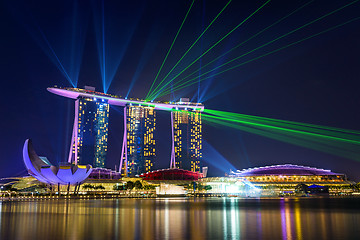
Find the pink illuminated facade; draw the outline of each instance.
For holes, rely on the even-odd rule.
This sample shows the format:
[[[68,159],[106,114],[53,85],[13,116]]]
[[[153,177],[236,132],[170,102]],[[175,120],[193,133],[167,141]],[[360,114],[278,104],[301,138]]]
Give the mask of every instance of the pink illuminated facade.
[[[203,178],[203,174],[199,172],[195,172],[181,169],[171,168],[173,169],[167,169],[159,170],[142,174],[139,176],[143,178],[143,180],[150,181],[197,181],[202,178]]]

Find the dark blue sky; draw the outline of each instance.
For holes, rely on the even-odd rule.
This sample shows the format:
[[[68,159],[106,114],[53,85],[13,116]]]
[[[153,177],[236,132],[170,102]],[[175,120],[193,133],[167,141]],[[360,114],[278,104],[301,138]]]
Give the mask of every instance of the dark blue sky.
[[[31,138],[39,155],[47,156],[53,163],[66,160],[74,112],[73,101],[48,93],[45,88],[55,85],[71,87],[70,80],[78,86],[91,85],[102,91],[119,95],[144,98],[192,1],[131,1],[92,1],[76,4],[72,1],[1,1],[0,10],[1,40],[1,113],[0,176],[24,175],[25,169],[22,160],[22,147],[26,138]],[[164,96],[163,100],[175,100],[182,95],[198,100],[198,95],[207,108],[349,129],[360,130],[359,93],[360,19],[341,27],[202,82],[199,89],[196,84],[171,96]],[[274,164],[289,163],[313,166],[345,173],[354,180],[359,180],[360,162],[360,149],[359,162],[304,148],[227,128],[204,125],[204,159],[211,175],[222,175],[232,166],[239,169]],[[193,66],[193,70],[210,61],[274,22],[310,1],[270,1],[269,3]],[[179,36],[160,75],[164,77],[178,60],[225,5],[227,1],[196,0]],[[213,67],[251,50],[352,1],[319,1],[310,3],[300,11],[242,46],[225,59],[216,62]],[[179,65],[174,74],[185,67],[266,1],[233,1]],[[360,16],[360,3],[356,2],[350,6],[285,38],[255,52],[235,63],[240,63],[288,44]],[[118,164],[123,134],[122,109],[111,108],[110,117],[108,168]],[[170,160],[170,114],[165,112],[159,112],[157,134],[157,168],[168,167]],[[102,69],[105,55],[106,78]],[[103,36],[101,27],[106,27]],[[105,45],[105,53],[101,51]]]

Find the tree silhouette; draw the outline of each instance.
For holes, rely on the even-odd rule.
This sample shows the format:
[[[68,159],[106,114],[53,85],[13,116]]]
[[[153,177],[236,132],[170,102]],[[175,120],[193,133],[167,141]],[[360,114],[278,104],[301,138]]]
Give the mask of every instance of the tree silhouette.
[[[134,184],[134,187],[137,189],[142,189],[143,185],[142,184],[138,179]]]
[[[130,181],[129,180],[126,184],[126,189],[128,190],[132,190],[134,187],[134,182]]]

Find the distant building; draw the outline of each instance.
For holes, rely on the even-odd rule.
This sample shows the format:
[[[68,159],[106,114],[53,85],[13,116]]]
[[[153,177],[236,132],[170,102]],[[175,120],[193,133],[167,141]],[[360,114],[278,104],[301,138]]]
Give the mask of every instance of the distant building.
[[[196,172],[200,172],[202,155],[202,126],[201,111],[187,109],[186,107],[181,107],[183,108],[178,108],[171,113],[172,123],[172,134],[173,142],[171,160],[171,167],[174,168],[174,167],[178,168],[192,171]]]
[[[90,164],[95,167],[105,167],[106,161],[108,131],[109,105],[105,100],[101,99],[85,97],[79,97],[75,102],[75,116],[71,148],[68,161],[77,164]]]
[[[341,192],[342,193],[351,192],[350,186],[355,183],[348,180],[345,174],[339,173],[335,173],[329,170],[322,169],[311,167],[288,164],[276,165],[252,168],[234,171],[230,171],[229,176],[251,184],[262,189],[264,194],[267,192],[274,194],[283,193],[295,193],[296,189],[303,185],[310,186],[319,186],[324,187],[334,194]]]
[[[87,180],[87,182],[94,182],[91,180],[99,180],[100,183],[101,181],[102,180],[117,180],[121,179],[121,173],[114,171],[110,169],[102,168],[94,168],[90,174]]]
[[[153,107],[136,106],[128,104],[125,109],[126,113],[125,117],[126,119],[125,127],[126,126],[125,137],[126,135],[126,146],[123,146],[123,154],[126,154],[126,156],[122,156],[127,159],[127,164],[122,165],[123,167],[123,171],[125,176],[133,176],[148,172],[153,170],[155,159],[156,154],[155,149],[155,140],[154,135],[156,123],[156,113]]]
[[[320,169],[312,167],[302,166],[290,164],[286,164],[282,165],[277,165],[261,167],[238,170],[236,172],[232,171],[230,172],[230,176],[244,179],[253,183],[314,183],[324,183],[343,182],[347,181],[346,175],[338,173],[331,172],[330,170]]]

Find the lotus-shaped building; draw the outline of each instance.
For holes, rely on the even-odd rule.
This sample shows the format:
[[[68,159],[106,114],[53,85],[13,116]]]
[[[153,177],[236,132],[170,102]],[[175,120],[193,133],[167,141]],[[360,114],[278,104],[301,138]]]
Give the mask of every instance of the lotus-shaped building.
[[[25,142],[23,149],[23,159],[26,167],[30,175],[31,175],[41,182],[48,184],[54,184],[71,185],[80,184],[85,181],[92,171],[92,165],[75,165],[67,163],[65,164],[60,164],[60,166],[55,166],[50,163],[45,157],[39,157],[36,153],[33,147],[32,142],[29,138]]]

